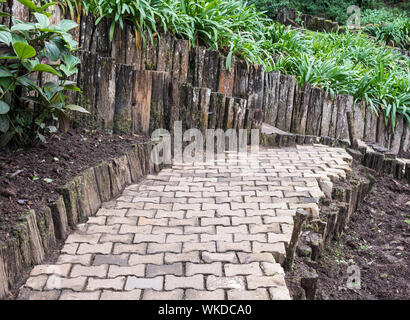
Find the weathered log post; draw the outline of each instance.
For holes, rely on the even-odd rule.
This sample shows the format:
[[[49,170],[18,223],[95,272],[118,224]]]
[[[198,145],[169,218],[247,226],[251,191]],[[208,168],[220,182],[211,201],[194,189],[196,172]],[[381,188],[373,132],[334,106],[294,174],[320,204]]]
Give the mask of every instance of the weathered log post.
[[[294,226],[290,242],[289,243],[286,254],[286,258],[284,266],[285,271],[291,271],[293,268],[294,258],[297,245],[299,240],[303,225],[308,217],[308,213],[304,210],[302,209],[298,209],[295,216],[294,217]]]
[[[6,274],[3,258],[0,255],[0,299],[2,299],[6,297],[8,293],[8,280]]]
[[[306,298],[309,300],[314,300],[316,295],[318,276],[315,272],[306,272],[303,276],[301,280],[301,285],[303,289],[304,289],[306,294]]]
[[[131,134],[132,130],[132,95],[133,87],[135,79],[134,78],[135,76],[133,67],[129,65],[118,64],[116,72],[115,108],[114,119],[114,131],[117,133],[122,133]]]
[[[348,127],[349,137],[351,146],[353,149],[357,149],[358,147],[358,142],[357,135],[354,118],[353,114],[351,111],[347,111],[349,112],[346,112]]]

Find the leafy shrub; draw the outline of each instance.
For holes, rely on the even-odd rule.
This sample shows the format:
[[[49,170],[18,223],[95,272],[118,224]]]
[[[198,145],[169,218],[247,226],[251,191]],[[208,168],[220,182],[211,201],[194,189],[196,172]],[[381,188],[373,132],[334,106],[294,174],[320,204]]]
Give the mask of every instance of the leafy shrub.
[[[0,147],[4,146],[12,139],[19,144],[31,143],[36,137],[43,141],[45,132],[57,132],[58,122],[61,128],[67,128],[68,124],[67,114],[71,110],[82,112],[88,112],[79,106],[66,104],[66,95],[67,91],[79,91],[74,82],[67,80],[78,71],[76,67],[81,61],[72,54],[77,48],[77,44],[68,32],[77,26],[75,22],[68,20],[62,20],[60,25],[51,25],[49,18],[50,14],[46,10],[49,6],[38,7],[28,0],[20,1],[34,11],[35,22],[23,22],[13,18],[11,28],[0,24],[0,44],[5,52],[0,58]],[[51,79],[42,82],[38,79]]]

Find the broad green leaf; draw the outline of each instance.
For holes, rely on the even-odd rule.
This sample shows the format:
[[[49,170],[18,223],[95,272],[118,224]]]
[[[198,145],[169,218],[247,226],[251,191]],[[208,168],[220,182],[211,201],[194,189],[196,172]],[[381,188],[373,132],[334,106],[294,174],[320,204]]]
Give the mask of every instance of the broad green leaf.
[[[79,26],[78,25],[76,22],[75,22],[71,20],[62,20],[60,24],[59,29],[65,32],[69,31]]]
[[[7,68],[0,66],[0,78],[9,77],[13,77],[13,75]]]
[[[50,23],[50,21],[48,17],[46,15],[39,13],[34,13],[34,14],[41,28],[45,28],[49,27]]]
[[[68,105],[64,107],[66,108],[64,109],[70,109],[68,110],[76,111],[81,113],[85,113],[89,114],[89,112],[87,110],[80,106],[76,105]]]
[[[53,74],[59,77],[63,76],[59,72],[49,65],[45,64],[39,64],[34,67],[33,71],[45,72]]]
[[[7,114],[9,112],[10,108],[10,106],[6,103],[4,101],[0,101],[0,115]]]
[[[5,133],[9,130],[9,121],[7,117],[3,115],[0,115],[0,132]]]
[[[60,50],[54,42],[45,42],[45,48],[43,52],[44,55],[49,58],[53,61],[57,61],[60,57]]]
[[[34,24],[28,23],[19,23],[14,25],[9,29],[13,32],[18,31],[29,31],[35,29],[35,28]]]
[[[18,2],[19,2],[28,8],[34,11],[38,10],[37,9],[37,7],[32,1],[28,0],[18,0]]]
[[[11,16],[9,13],[1,12],[0,13],[0,17],[7,17]],[[1,0],[0,2],[2,2]]]
[[[28,44],[27,40],[25,38],[18,34],[14,33],[12,35],[12,44],[16,43],[17,42],[22,42]]]
[[[36,53],[35,49],[31,46],[25,43],[21,42],[17,42],[13,44],[13,47],[15,52],[21,61],[34,57],[36,54]]]
[[[12,40],[12,36],[10,32],[6,31],[0,31],[0,41],[1,43],[5,43],[8,47],[9,46]]]

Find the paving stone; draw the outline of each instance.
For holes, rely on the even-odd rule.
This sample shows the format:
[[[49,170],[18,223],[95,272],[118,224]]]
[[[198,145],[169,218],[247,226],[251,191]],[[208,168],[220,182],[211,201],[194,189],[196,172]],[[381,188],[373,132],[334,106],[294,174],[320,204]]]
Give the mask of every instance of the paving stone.
[[[124,292],[108,290],[103,290],[102,294],[101,295],[100,300],[138,300],[140,299],[142,290],[138,289],[133,290]]]
[[[61,251],[62,254],[68,254],[75,255],[77,251],[79,244],[80,243],[68,243],[70,244],[65,244]]]
[[[274,256],[270,253],[266,252],[267,253],[247,253],[239,252],[237,253],[240,263],[262,262],[265,262],[276,263]]]
[[[159,234],[155,235],[151,234],[144,234],[136,233],[134,237],[134,243],[149,242],[161,243],[165,243],[166,235],[164,234]]]
[[[184,233],[183,228],[182,226],[174,227],[168,227],[158,226],[154,226],[152,230],[152,234],[176,234],[181,235]]]
[[[48,277],[47,275],[39,275],[37,276],[31,277],[26,281],[25,286],[26,287],[33,290],[42,290],[47,281]]]
[[[66,244],[75,243],[82,243],[97,244],[101,236],[101,234],[81,234],[75,233],[68,236],[65,242]]]
[[[28,288],[24,287],[22,287],[19,292],[19,294],[17,298],[17,300],[46,300],[48,301],[53,300],[57,300],[61,293],[59,290],[39,291],[32,290]]]
[[[132,243],[134,236],[134,234],[110,234],[103,234],[99,240],[100,243],[108,242],[119,243],[123,243],[127,244]]]
[[[268,290],[263,288],[259,288],[255,290],[228,290],[227,292],[228,300],[270,300],[270,298]]]
[[[225,234],[219,233],[221,234],[210,235],[212,234],[201,234],[200,237],[201,242],[205,242],[220,241],[226,241],[228,242],[233,240],[233,235],[231,234]]]
[[[113,253],[115,254],[130,253],[134,253],[145,254],[145,253],[147,249],[147,245],[146,243],[130,244],[114,243]]]
[[[86,290],[91,291],[93,291],[101,289],[107,289],[120,290],[124,289],[125,277],[117,277],[115,278],[109,279],[105,279],[89,278],[88,280],[88,284]]]
[[[191,251],[193,252],[183,253],[165,253],[165,263],[184,262],[188,262],[199,263],[200,260],[198,251]]]
[[[60,255],[57,261],[57,264],[75,264],[75,263],[83,265],[90,265],[91,263],[92,256],[91,254],[75,255],[61,254],[63,255]]]
[[[96,255],[94,259],[93,264],[95,266],[106,264],[112,265],[127,266],[128,264],[128,260],[130,256],[129,254],[121,254],[117,255]]]
[[[252,252],[251,245],[251,241],[235,242],[217,241],[217,251],[220,252],[234,251],[247,252]]]
[[[185,295],[186,300],[223,300],[225,299],[225,295],[224,290],[220,289],[212,291],[208,291],[191,289],[187,289]]]
[[[149,243],[147,249],[147,254],[150,254],[162,252],[168,252],[181,253],[182,249],[182,243],[178,243],[174,242],[175,243],[165,243],[167,244],[159,243]]]
[[[184,291],[181,289],[177,289],[170,291],[157,291],[150,289],[145,289],[144,292],[142,299],[145,300],[182,300]]]
[[[216,234],[216,228],[213,226],[200,227],[196,226],[185,226],[184,229],[184,234],[188,235],[191,234]]]
[[[282,275],[266,276],[248,275],[250,276],[246,276],[247,280],[248,289],[252,290],[263,287],[279,287],[283,286],[286,287],[286,283],[284,278]]]
[[[108,269],[108,265],[92,266],[91,266],[74,265],[70,273],[70,277],[73,278],[81,276],[90,276],[94,277],[103,278],[107,276]]]
[[[146,264],[163,264],[164,262],[164,253],[158,253],[156,254],[149,254],[145,255],[135,254],[131,254],[129,260],[129,265]]]
[[[268,289],[270,293],[271,299],[275,301],[278,300],[292,300],[290,296],[289,291],[286,287],[273,287],[275,288],[270,288]]]
[[[209,242],[195,243],[185,242],[184,244],[183,242],[182,252],[201,251],[216,252],[216,243],[214,242]]]
[[[277,263],[261,262],[262,269],[265,275],[269,275],[284,274],[284,271],[281,265]]]
[[[114,243],[110,243],[106,242],[108,243],[98,244],[91,244],[93,245],[83,243],[81,244],[80,245],[77,251],[79,255],[84,254],[96,253],[103,254],[110,254],[111,251]]]
[[[224,265],[225,275],[228,276],[249,275],[262,275],[262,270],[259,263],[257,262],[252,262],[254,263],[244,264],[226,264]]]
[[[190,263],[186,263],[186,274],[187,276],[191,276],[197,274],[205,274],[203,275],[211,274],[217,276],[222,276],[222,263],[220,262],[215,262],[213,263],[200,264]]]
[[[145,278],[141,277],[129,276],[127,279],[126,283],[125,288],[126,291],[130,291],[136,289],[153,289],[158,291],[163,289],[164,276],[159,276],[152,278]]]
[[[69,275],[68,274],[70,270],[72,265],[70,264],[61,264],[59,265],[38,265],[34,267],[30,273],[30,277],[34,277],[40,275],[48,275],[53,274],[65,277]]]
[[[171,290],[179,288],[191,288],[201,290],[205,289],[204,288],[204,276],[202,275],[198,275],[183,277],[179,277],[171,275],[166,275],[165,278],[165,290]]]
[[[63,290],[59,299],[60,300],[99,300],[100,295],[101,293],[100,291],[88,292],[76,292],[69,290]]]
[[[54,275],[52,275],[48,277],[45,287],[46,290],[61,289],[71,289],[75,291],[82,291],[85,287],[87,279],[87,277],[66,278]]]
[[[108,217],[107,218],[107,225],[128,224],[127,225],[135,226],[137,223],[138,217],[120,217],[110,216]]]
[[[147,264],[146,269],[146,276],[149,277],[154,277],[160,275],[172,275],[179,276],[183,275],[183,268],[182,263],[173,263],[175,264],[159,265],[151,264]]]
[[[212,291],[218,289],[238,289],[245,290],[245,278],[240,276],[232,277],[218,277],[211,275],[207,277],[206,285],[207,289]]]
[[[234,263],[238,261],[236,254],[233,252],[222,253],[202,252],[202,258],[206,263],[219,262],[217,261],[224,262],[229,262]]]
[[[124,266],[110,265],[109,268],[108,274],[108,278],[115,278],[119,276],[126,276],[130,275],[139,276],[141,277],[145,275],[145,267],[144,263],[139,265],[129,266]]]

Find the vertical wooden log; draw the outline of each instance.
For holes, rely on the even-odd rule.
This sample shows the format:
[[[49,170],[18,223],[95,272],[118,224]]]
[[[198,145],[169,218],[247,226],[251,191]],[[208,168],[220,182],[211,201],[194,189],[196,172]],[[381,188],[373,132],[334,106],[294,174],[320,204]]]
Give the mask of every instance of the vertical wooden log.
[[[329,136],[330,125],[331,121],[332,111],[332,106],[333,102],[331,98],[329,93],[325,93],[323,97],[323,103],[322,116],[321,123],[320,128],[321,126],[320,135],[323,136]]]
[[[234,120],[234,109],[235,99],[231,97],[227,97],[226,100],[225,105],[225,109],[224,122],[223,120],[224,126],[223,125],[224,130],[225,130],[233,128]]]
[[[235,56],[232,56],[231,64],[228,70],[226,67],[226,57],[224,56],[220,56],[219,65],[219,76],[217,92],[225,93],[228,96],[232,96],[233,92],[234,82],[234,76]]]
[[[24,22],[29,22],[29,19],[30,13],[29,9],[16,0],[13,0],[11,4],[11,13],[13,18]]]
[[[285,126],[287,132],[290,132],[291,128],[292,119],[294,103],[295,93],[297,83],[296,78],[295,76],[289,76],[289,88],[287,100],[286,123],[285,121],[286,128]]]
[[[397,154],[399,153],[400,149],[401,141],[404,130],[404,128],[407,124],[405,119],[404,119],[402,115],[397,115],[396,120],[396,126],[394,134],[391,140],[391,144],[390,148],[392,153]]]
[[[89,51],[93,50],[92,49],[92,44],[95,44],[94,40],[96,27],[95,24],[95,20],[93,16],[91,15],[86,16],[82,15],[81,14],[80,23],[79,44],[82,50]],[[95,53],[95,49],[94,47],[94,51]]]
[[[136,71],[135,82],[133,94],[133,110],[132,114],[133,132],[138,134],[145,135],[149,135],[150,117],[151,100],[152,86],[152,71]]]
[[[115,28],[114,37],[112,41],[111,42],[111,57],[114,58],[116,63],[120,63],[124,64],[126,63],[126,59],[127,47],[131,46],[131,44],[127,42],[127,37],[126,39],[127,34],[126,25],[124,26],[124,30],[121,29],[119,24],[117,24]]]
[[[348,127],[349,136],[350,144],[353,149],[357,149],[359,145],[358,144],[357,132],[356,131],[354,117],[353,112],[349,111],[347,112],[346,112]]]
[[[144,35],[146,40],[145,45],[142,49],[142,57],[141,66],[142,70],[149,70],[153,71],[157,70],[159,40],[157,36],[155,37],[151,40],[147,32]]]
[[[386,127],[384,115],[381,113],[378,118],[377,127],[377,133],[376,142],[382,146],[388,149],[390,148],[390,138],[389,129],[391,128],[391,124],[389,120],[388,125],[388,127]]]
[[[180,95],[179,102],[180,103],[179,108],[179,118],[182,122],[182,130],[184,131],[191,128],[193,124],[193,117],[197,110],[193,110],[193,87],[188,83],[182,83],[179,90]]]
[[[338,101],[337,108],[338,106],[337,116],[336,137],[334,138],[341,139],[349,139],[348,130],[346,112],[352,110],[353,101],[353,97],[352,96],[344,95],[339,95],[338,97]]]
[[[300,105],[295,109],[293,117],[294,117],[294,127],[293,132],[296,133],[304,135],[306,131],[306,125],[309,106],[310,97],[312,89],[310,84],[308,83],[307,82],[304,89],[301,93],[300,101]]]
[[[140,70],[142,69],[141,64],[142,57],[141,56],[141,50],[138,46],[139,44],[137,40],[137,36],[136,32],[134,28],[135,27],[130,24],[126,24],[125,26],[125,30],[124,31],[126,36],[125,57],[125,63],[129,65],[132,65],[136,70]]]
[[[210,88],[214,92],[218,92],[218,84],[219,62],[219,52],[215,50],[205,50],[204,60],[202,80],[202,87]]]
[[[115,93],[115,102],[114,125],[114,132],[119,133],[132,134],[132,93],[135,81],[135,70],[132,65],[128,65],[118,64],[116,70],[116,78],[115,82],[116,86]]]
[[[244,99],[239,98],[235,98],[234,111],[234,126],[232,126],[238,130],[244,128],[244,124],[246,111],[247,107],[247,101]]]
[[[193,86],[198,87],[203,87],[203,72],[206,47],[202,46],[196,46],[195,48],[191,50],[190,59],[191,60],[190,64],[189,77],[188,82],[193,84]]]
[[[208,128],[211,129],[223,128],[222,122],[223,123],[225,109],[226,95],[222,93],[212,92],[211,94],[209,112]]]
[[[171,79],[170,78],[170,82],[168,94],[168,102],[166,106],[164,114],[166,129],[170,131],[173,136],[174,128],[174,123],[179,120],[179,111],[180,101],[179,103],[180,95],[179,91],[180,87],[180,83]]]
[[[2,256],[0,256],[0,299],[4,299],[8,294],[8,280],[6,274],[5,267]]]
[[[377,122],[377,116],[371,111],[371,107],[367,103],[366,107],[365,116],[365,122],[364,137],[365,141],[372,143],[376,142]]]
[[[91,51],[94,52],[98,53],[100,56],[107,57],[111,56],[111,44],[109,38],[109,33],[111,22],[108,18],[104,18],[103,19],[99,21],[98,25],[96,25],[94,33],[93,42],[91,42]]]
[[[189,55],[189,43],[187,40],[183,40],[177,39],[174,43],[173,66],[172,74],[172,78],[176,79],[178,81],[182,82],[186,82],[188,77]]]
[[[150,134],[157,129],[165,128],[165,114],[166,106],[168,102],[169,78],[169,72],[152,72],[152,92],[151,96],[150,119]]]
[[[201,131],[204,137],[206,136],[206,130],[208,126],[208,115],[210,103],[211,94],[211,90],[207,88],[194,88],[194,101],[197,105],[196,110],[198,110],[196,114],[195,115],[194,122],[195,126],[197,126],[199,122],[199,128]]]
[[[115,86],[116,64],[114,63],[114,59],[106,57],[97,57],[96,66],[96,74],[94,86],[96,86],[96,97],[95,106],[97,122],[101,125],[103,129],[110,131],[113,130],[113,125],[115,106]]]
[[[262,110],[263,99],[264,83],[264,76],[265,72],[262,66],[255,65],[251,65],[249,69],[248,88],[248,108],[253,109],[258,109]]]
[[[410,150],[410,122],[409,124],[405,118],[404,120],[403,129],[403,133],[401,139],[400,147],[399,151],[400,153],[405,152],[409,152]]]
[[[266,74],[265,86],[266,90],[264,90],[264,121],[271,125],[276,125],[277,114],[278,110],[279,98],[279,90],[280,72],[271,72]]]
[[[247,94],[248,86],[248,67],[245,61],[241,60],[237,60],[234,67],[234,82],[233,95],[234,97],[243,98],[247,98],[248,92]]]
[[[308,115],[307,117],[306,134],[310,135],[319,136],[320,134],[320,128],[322,120],[322,111],[324,96],[323,91],[319,88],[313,88],[311,94],[310,98]]]
[[[354,109],[354,119],[356,131],[356,138],[363,141],[364,137],[365,115],[365,111],[366,105],[365,101],[358,101]]]
[[[302,287],[305,291],[307,300],[315,300],[316,292],[317,288],[318,276],[315,272],[306,272],[301,279],[301,285]]]
[[[172,62],[174,47],[173,49],[174,42],[171,34],[167,32],[167,34],[161,36],[159,43],[158,52],[157,69],[158,71],[171,72],[172,70]]]
[[[296,214],[293,219],[294,219],[294,223],[292,235],[287,249],[285,262],[284,265],[284,269],[287,271],[291,271],[293,268],[294,258],[297,245],[299,240],[303,225],[308,217],[308,213],[305,210],[301,209],[296,210]]]
[[[331,114],[329,128],[328,136],[332,138],[335,138],[336,136],[337,118],[338,100],[338,96],[340,95],[335,94],[335,96],[332,102],[331,109]]]
[[[280,78],[279,100],[278,108],[278,112],[277,116],[276,127],[282,130],[286,130],[286,118],[287,104],[287,100],[289,89],[288,76],[286,75],[282,75],[281,73]]]

